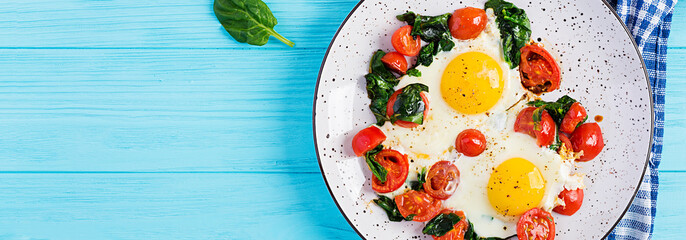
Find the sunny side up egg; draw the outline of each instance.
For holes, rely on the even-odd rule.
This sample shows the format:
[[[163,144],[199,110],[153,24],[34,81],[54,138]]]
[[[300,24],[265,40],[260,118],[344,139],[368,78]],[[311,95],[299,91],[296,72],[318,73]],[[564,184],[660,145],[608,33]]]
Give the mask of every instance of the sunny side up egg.
[[[558,204],[558,195],[566,185],[578,186],[583,184],[581,176],[570,176],[573,161],[564,159],[554,151],[536,146],[536,139],[525,134],[514,132],[513,128],[517,115],[531,96],[521,85],[517,69],[510,69],[503,56],[499,33],[492,10],[488,8],[487,15],[489,20],[484,31],[477,38],[470,40],[454,40],[455,46],[451,51],[438,54],[430,67],[419,66],[422,77],[405,76],[401,80],[396,90],[412,83],[422,83],[429,87],[430,110],[426,122],[415,128],[404,128],[387,123],[380,128],[387,136],[384,146],[407,154],[410,160],[410,172],[417,172],[424,168],[429,168],[436,162],[444,160],[453,162],[460,172],[460,183],[453,195],[444,202],[444,207],[464,211],[466,216],[473,224],[478,235],[486,237],[508,237],[516,234],[516,224],[519,217],[524,211],[538,206],[549,212]],[[454,150],[456,136],[462,131],[469,128],[477,129],[485,135],[488,143],[485,151],[477,157],[467,157]],[[408,189],[407,185],[385,195],[394,196],[402,193]],[[409,181],[416,179],[416,174],[410,174]]]

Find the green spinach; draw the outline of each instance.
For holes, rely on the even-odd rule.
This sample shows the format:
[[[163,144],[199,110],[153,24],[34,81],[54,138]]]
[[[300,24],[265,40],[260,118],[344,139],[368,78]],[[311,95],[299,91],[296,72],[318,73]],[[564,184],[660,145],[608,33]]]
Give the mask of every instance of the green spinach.
[[[378,153],[383,149],[383,146],[380,144],[371,150],[366,153],[365,154],[365,159],[373,175],[382,183],[386,182],[387,178],[387,173],[388,171],[378,162],[377,162],[375,158]]]
[[[387,103],[390,97],[394,92],[394,88],[399,82],[391,72],[386,68],[381,59],[386,53],[379,49],[372,57],[370,63],[370,74],[365,75],[366,81],[366,87],[368,95],[371,101],[370,108],[376,119],[379,126],[383,125],[385,121],[389,120],[386,114]]]
[[[423,122],[424,113],[426,106],[421,96],[421,92],[429,92],[428,86],[420,83],[414,83],[408,85],[403,88],[402,92],[398,94],[396,100],[393,104],[393,110],[394,114],[390,117],[391,122],[394,123],[399,120],[416,123],[421,125]]]
[[[526,45],[530,40],[531,31],[530,22],[524,10],[517,7],[512,3],[502,0],[488,0],[485,4],[485,8],[493,8],[496,19],[501,36],[501,42],[503,49],[505,59],[509,66],[513,69],[519,66],[521,53],[520,49]]]
[[[416,68],[412,68],[407,70],[406,75],[416,77],[421,77],[422,75],[422,73],[418,70]]]
[[[277,19],[273,15],[268,6],[262,0],[214,0],[214,12],[218,20],[230,35],[239,42],[261,46],[267,43],[270,36],[273,36],[290,47],[294,47],[294,43],[282,36],[273,29],[277,23]]]
[[[407,215],[409,216],[407,217],[403,217],[400,213],[394,200],[388,197],[379,194],[379,198],[373,200],[375,204],[376,204],[380,207],[386,212],[388,217],[390,221],[399,222],[403,220],[409,221],[413,221],[414,214]]]
[[[541,100],[532,101],[527,103],[528,105],[536,107],[543,107],[550,115],[557,124],[560,125],[571,105],[577,101],[567,95],[564,96],[560,97],[557,101],[553,102],[548,102]]]
[[[477,233],[474,230],[473,223],[472,225],[471,221],[468,221],[469,225],[469,226],[464,236],[464,240],[504,240],[509,238],[513,236],[511,236],[507,238],[489,237],[479,237]]]
[[[432,235],[438,237],[442,236],[449,232],[449,231],[453,230],[455,224],[456,224],[462,219],[457,214],[453,213],[441,213],[429,221],[422,231],[425,234]]]
[[[426,168],[422,168],[422,170],[421,171],[417,173],[417,181],[411,181],[410,184],[411,189],[414,190],[419,191],[423,189],[423,185],[426,181],[426,176],[427,172]]]
[[[433,61],[433,57],[437,55],[440,51],[450,51],[454,46],[448,25],[448,21],[451,16],[451,13],[435,16],[423,16],[410,11],[395,17],[399,20],[404,21],[413,26],[411,34],[413,36],[419,36],[423,41],[429,43],[421,49],[417,59],[417,65],[429,66]]]

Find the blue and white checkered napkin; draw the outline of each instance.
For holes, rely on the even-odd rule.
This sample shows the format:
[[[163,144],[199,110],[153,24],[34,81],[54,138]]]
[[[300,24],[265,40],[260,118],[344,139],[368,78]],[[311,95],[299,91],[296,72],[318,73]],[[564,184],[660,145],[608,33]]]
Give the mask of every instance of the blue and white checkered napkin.
[[[667,40],[670,30],[672,11],[678,0],[614,0],[609,3],[615,7],[616,11],[633,35],[641,52],[649,74],[653,97],[655,118],[655,124],[653,134],[654,141],[650,161],[649,168],[646,172],[642,183],[638,192],[627,212],[607,239],[636,239],[640,240],[649,239],[652,233],[656,207],[658,188],[658,166],[660,162],[663,142],[664,114],[664,104],[666,77],[666,62]]]

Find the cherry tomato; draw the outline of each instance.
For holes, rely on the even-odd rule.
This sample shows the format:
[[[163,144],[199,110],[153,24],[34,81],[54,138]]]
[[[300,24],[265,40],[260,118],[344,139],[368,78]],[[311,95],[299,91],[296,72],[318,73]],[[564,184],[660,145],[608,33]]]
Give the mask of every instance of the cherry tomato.
[[[514,131],[524,133],[536,138],[538,146],[547,146],[553,143],[555,139],[555,123],[551,116],[545,110],[541,109],[541,119],[538,125],[538,128],[536,128],[533,120],[533,114],[536,109],[535,107],[527,107],[520,112],[515,122]]]
[[[577,125],[587,117],[586,111],[585,111],[584,107],[579,104],[581,103],[576,102],[571,105],[569,110],[565,115],[561,123],[559,130],[565,133],[570,134],[574,131]]]
[[[386,181],[383,183],[372,174],[372,186],[373,190],[379,193],[386,193],[394,191],[401,187],[405,182],[407,178],[409,170],[409,166],[407,156],[395,150],[389,149],[383,149],[375,156],[375,160],[383,166],[387,170]]]
[[[385,65],[385,66],[393,71],[401,74],[405,74],[407,70],[408,66],[405,56],[397,52],[392,52],[385,54],[381,59],[381,60]]]
[[[461,211],[454,211],[449,209],[445,209],[440,212],[440,213],[449,214],[449,213],[453,213],[459,216],[460,217],[460,221],[453,226],[453,229],[448,232],[444,235],[440,237],[432,236],[434,240],[464,240],[464,236],[469,227],[469,225],[465,216],[463,212]]]
[[[600,127],[597,123],[585,123],[578,127],[572,134],[570,139],[573,148],[575,152],[583,151],[583,154],[578,161],[583,161],[583,162],[591,160],[597,156],[602,150],[604,146],[603,138]]]
[[[536,94],[540,94],[544,92],[549,92],[559,88],[560,82],[560,69],[557,63],[550,53],[543,48],[541,44],[533,43],[520,49],[521,53],[520,71],[521,79],[523,86],[530,91]]]
[[[537,240],[553,240],[555,237],[555,226],[553,218],[551,214],[539,208],[532,208],[522,215],[519,220],[517,224],[517,233],[518,239]]]
[[[456,166],[448,161],[439,161],[432,166],[429,171],[426,177],[426,181],[423,185],[424,190],[430,195],[435,198],[443,200],[447,199],[454,193],[456,189],[459,184],[459,180],[460,174]]]
[[[553,211],[563,215],[571,216],[572,215],[579,210],[582,204],[584,195],[583,189],[578,189],[574,190],[570,190],[564,189],[559,195],[560,199],[564,200],[565,204],[564,206],[561,205],[554,208]]]
[[[399,211],[403,217],[407,217],[412,214],[414,214],[413,221],[422,222],[428,221],[437,215],[441,209],[441,200],[435,199],[426,193],[412,190],[403,194],[402,194],[395,197],[395,201]]]
[[[359,132],[353,137],[352,142],[352,146],[354,153],[358,156],[362,156],[368,151],[374,148],[380,144],[386,139],[386,135],[378,128],[374,126],[369,127],[364,129]]]
[[[485,29],[487,21],[487,17],[486,13],[483,9],[471,7],[466,7],[459,9],[455,10],[448,22],[448,24],[451,34],[454,38],[462,40],[466,40],[475,38]]]
[[[395,103],[397,99],[398,94],[402,93],[402,89],[399,89],[391,95],[387,104],[387,115],[390,116],[394,114],[393,106]],[[428,114],[429,106],[429,101],[427,97],[425,92],[421,92],[420,95],[421,96],[424,103],[425,109],[423,113],[423,118],[425,122]],[[398,120],[393,124],[406,128],[413,128],[419,126],[419,124],[413,122]]]
[[[393,33],[391,41],[393,46],[396,51],[403,55],[412,57],[418,55],[421,49],[421,40],[420,36],[411,36],[410,34],[412,30],[412,26],[406,25],[397,30]]]
[[[562,133],[560,133],[559,136],[559,138],[561,142],[565,147],[566,149],[574,151],[573,150],[572,143],[566,135]]]
[[[486,147],[486,141],[485,137],[479,130],[473,129],[466,129],[459,133],[456,139],[455,146],[456,150],[466,156],[472,157],[480,155],[484,151]]]

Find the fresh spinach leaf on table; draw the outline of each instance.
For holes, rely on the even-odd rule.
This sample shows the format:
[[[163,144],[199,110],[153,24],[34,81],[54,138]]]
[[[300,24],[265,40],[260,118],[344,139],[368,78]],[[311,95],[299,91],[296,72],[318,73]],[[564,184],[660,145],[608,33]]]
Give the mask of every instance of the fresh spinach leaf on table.
[[[519,66],[521,53],[520,49],[528,43],[530,39],[531,31],[530,22],[524,10],[517,7],[512,3],[502,0],[490,0],[485,3],[485,9],[491,8],[493,9],[501,36],[501,42],[503,49],[505,59],[509,66],[513,69]]]
[[[270,36],[273,36],[290,47],[294,47],[294,43],[282,36],[273,29],[277,23],[277,19],[273,15],[268,6],[262,0],[214,0],[214,11],[217,18],[229,34],[239,42],[261,46],[267,43]]]

